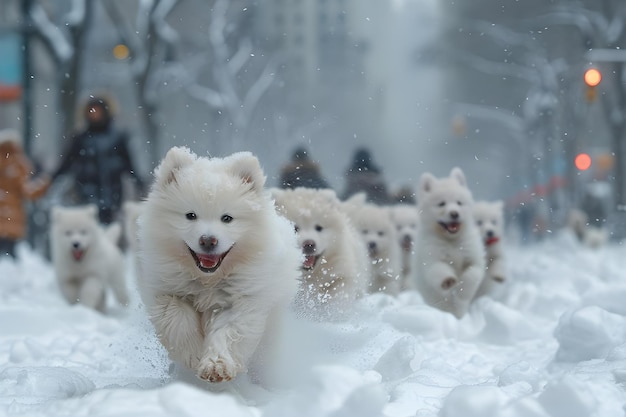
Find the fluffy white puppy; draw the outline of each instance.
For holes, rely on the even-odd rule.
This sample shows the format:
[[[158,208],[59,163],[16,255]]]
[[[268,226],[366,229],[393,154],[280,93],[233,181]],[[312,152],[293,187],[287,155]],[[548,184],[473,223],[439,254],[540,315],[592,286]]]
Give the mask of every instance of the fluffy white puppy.
[[[298,236],[298,243],[303,253],[302,272],[302,299],[306,307],[310,300],[313,308],[326,304],[337,312],[349,308],[353,301],[365,292],[369,277],[367,255],[357,233],[345,212],[341,210],[341,203],[333,190],[304,188],[300,187],[292,190],[272,189],[278,211],[293,223]]]
[[[486,253],[486,267],[485,276],[475,296],[477,298],[483,295],[492,293],[502,286],[506,279],[507,275],[503,241],[504,227],[504,202],[499,200],[494,202],[484,201],[478,201],[474,203],[474,218],[479,229]]]
[[[139,284],[140,293],[158,336],[172,358],[194,371],[200,379],[215,382],[231,380],[251,366],[255,367],[263,338],[273,334],[279,318],[295,296],[300,275],[301,255],[292,225],[277,213],[269,192],[264,189],[265,177],[257,158],[248,152],[240,152],[224,158],[198,157],[187,148],[175,147],[170,149],[155,172],[155,180],[139,220],[139,238],[141,273]]]
[[[367,251],[370,274],[369,293],[383,292],[396,296],[400,290],[400,274],[401,268],[400,249],[396,243],[396,236],[395,227],[391,219],[390,208],[386,206],[380,206],[365,202],[365,194],[357,193],[344,202],[345,209],[360,235],[361,241]]]
[[[123,254],[117,245],[121,232],[121,226],[116,222],[105,228],[100,225],[98,219],[98,209],[96,205],[90,204],[85,206],[63,207],[57,206],[52,208],[51,217],[51,253],[54,270],[63,296],[71,304],[79,303],[100,311],[105,311],[107,289],[111,289],[119,303],[126,305],[128,301]]]
[[[401,263],[400,278],[400,290],[407,290],[414,287],[413,276],[416,270],[416,265],[415,247],[419,222],[419,213],[415,204],[397,204],[390,207],[391,219],[396,229],[396,241],[400,250]]]
[[[418,193],[418,205],[420,217],[416,252],[417,256],[418,274],[416,278],[416,285],[427,304],[449,312],[460,318],[464,316],[484,276],[485,264],[485,252],[478,229],[473,218],[473,199],[462,170],[455,166],[448,177],[438,179],[428,172],[421,175]]]

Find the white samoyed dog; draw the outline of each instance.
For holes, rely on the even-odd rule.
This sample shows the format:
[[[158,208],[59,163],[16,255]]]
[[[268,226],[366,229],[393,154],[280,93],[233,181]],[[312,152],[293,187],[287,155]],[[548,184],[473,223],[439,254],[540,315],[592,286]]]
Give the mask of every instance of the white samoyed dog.
[[[485,252],[478,229],[473,218],[472,206],[473,199],[462,170],[455,166],[448,177],[438,179],[428,172],[422,174],[419,185],[418,196],[418,206],[420,218],[416,251],[418,270],[416,285],[427,304],[451,313],[459,319],[465,315],[473,298],[483,279],[485,268]]]
[[[605,245],[609,240],[609,231],[604,227],[599,227],[589,224],[588,217],[584,211],[575,208],[570,210],[568,215],[566,227],[570,229],[575,235],[579,242],[590,248],[596,249]]]
[[[298,244],[303,254],[301,299],[304,307],[315,308],[324,305],[331,306],[330,313],[346,311],[353,301],[365,293],[369,277],[367,255],[358,235],[346,213],[341,208],[341,202],[332,189],[316,189],[299,187],[295,189],[271,189],[278,211],[293,223],[298,237]]]
[[[497,291],[505,282],[507,277],[506,264],[504,250],[503,236],[505,228],[504,221],[504,204],[502,200],[492,202],[486,201],[478,201],[474,203],[473,212],[476,223],[479,229],[486,253],[486,269],[484,278],[475,296],[477,298],[486,294],[492,294]]]
[[[236,153],[224,158],[198,157],[185,147],[172,147],[154,172],[155,179],[139,220],[140,277],[138,281],[140,293],[159,338],[173,360],[181,363],[203,380],[214,382],[228,381],[259,364],[271,350],[265,342],[271,342],[278,325],[295,297],[300,276],[301,255],[292,225],[277,213],[272,198],[264,186],[266,179],[257,158],[248,152]]]
[[[78,303],[100,311],[105,311],[107,289],[111,289],[118,302],[126,306],[129,300],[126,282],[123,252],[116,246],[121,234],[120,223],[114,223],[105,228],[99,224],[97,205],[89,205],[70,207],[53,207],[51,213],[51,230],[50,237],[52,262],[61,291],[66,300],[72,304]]]
[[[419,222],[419,213],[416,205],[412,204],[397,204],[390,207],[391,218],[396,230],[396,241],[400,250],[401,259],[400,282],[400,289],[404,291],[414,287],[413,279],[416,269],[415,245],[417,237],[417,233]]]
[[[370,272],[369,293],[384,292],[391,295],[397,295],[400,290],[400,278],[401,268],[400,249],[396,243],[396,236],[395,227],[392,221],[389,207],[365,202],[365,193],[357,193],[342,204],[360,235],[361,241],[367,251]]]

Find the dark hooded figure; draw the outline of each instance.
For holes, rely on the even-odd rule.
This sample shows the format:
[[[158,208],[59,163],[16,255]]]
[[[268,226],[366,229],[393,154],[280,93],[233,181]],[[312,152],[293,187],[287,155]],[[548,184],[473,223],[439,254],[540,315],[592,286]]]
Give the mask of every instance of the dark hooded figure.
[[[362,192],[366,193],[368,202],[381,205],[388,204],[390,200],[381,170],[374,164],[370,152],[365,148],[358,148],[354,154],[352,164],[348,169],[345,175],[346,184],[343,196],[344,200],[357,193]]]
[[[123,177],[128,176],[134,179],[137,189],[143,190],[143,182],[137,173],[130,157],[128,146],[128,135],[114,126],[112,110],[110,104],[105,98],[91,96],[83,108],[83,113],[86,123],[86,128],[73,137],[68,150],[64,153],[60,164],[53,176],[53,180],[62,175],[69,175],[73,177],[75,197],[77,204],[95,203],[98,207],[100,220],[103,224],[108,224],[115,220],[120,209],[123,197],[122,192]]]
[[[309,158],[307,150],[302,147],[298,147],[293,154],[291,162],[281,170],[280,183],[280,188],[295,188],[299,187],[316,188],[330,188],[329,183],[321,176],[319,165],[314,161]]]

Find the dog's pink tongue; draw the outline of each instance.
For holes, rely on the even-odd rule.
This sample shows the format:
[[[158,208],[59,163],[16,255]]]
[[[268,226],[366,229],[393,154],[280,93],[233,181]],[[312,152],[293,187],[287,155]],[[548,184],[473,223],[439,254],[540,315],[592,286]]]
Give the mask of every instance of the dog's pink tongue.
[[[221,255],[198,254],[197,254],[200,264],[203,268],[209,268],[209,269],[214,267],[219,263]]]
[[[77,261],[80,261],[82,258],[84,254],[84,251],[80,249],[74,249],[72,250],[72,254],[73,258]]]
[[[458,231],[460,226],[460,223],[454,222],[452,222],[448,224],[448,228],[447,226],[449,232],[454,233]]]
[[[315,259],[316,259],[314,255],[309,255],[305,256],[305,261],[304,259],[303,266],[306,268],[311,268],[313,267],[315,263]]]

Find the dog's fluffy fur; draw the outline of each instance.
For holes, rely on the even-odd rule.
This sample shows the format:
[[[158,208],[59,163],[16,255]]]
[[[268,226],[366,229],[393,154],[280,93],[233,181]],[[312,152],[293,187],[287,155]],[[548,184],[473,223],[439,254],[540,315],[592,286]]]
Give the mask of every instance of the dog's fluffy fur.
[[[485,276],[476,294],[476,298],[487,294],[491,294],[499,288],[505,283],[507,276],[503,239],[504,231],[504,202],[500,200],[495,202],[483,201],[475,201],[473,210],[474,218],[479,229],[486,253],[486,267]]]
[[[473,199],[462,170],[456,167],[451,170],[450,176],[445,178],[437,178],[428,172],[421,175],[418,194],[418,204],[420,219],[416,252],[417,256],[418,273],[416,284],[426,303],[430,305],[451,313],[460,318],[465,315],[484,276],[485,264],[485,251],[472,212]]]
[[[566,226],[574,233],[579,242],[590,248],[596,249],[606,244],[609,240],[609,233],[605,227],[597,227],[590,224],[589,223],[587,214],[583,211],[579,209],[571,209],[568,215],[567,224]]]
[[[62,294],[72,304],[78,303],[100,311],[105,311],[107,287],[111,289],[119,303],[126,305],[128,301],[123,254],[116,244],[121,234],[121,225],[114,223],[105,229],[98,222],[98,208],[94,205],[69,207],[53,207],[51,214],[51,254],[54,268]]]
[[[367,251],[370,274],[369,293],[384,292],[394,296],[400,292],[400,275],[401,267],[400,250],[396,243],[396,236],[395,227],[391,219],[390,208],[386,206],[380,206],[370,203],[366,203],[364,193],[357,193],[344,202],[344,208],[358,231],[362,242]]]
[[[419,222],[419,216],[417,206],[413,204],[397,204],[390,207],[391,218],[396,230],[396,241],[400,250],[401,259],[400,282],[400,290],[408,290],[414,288],[414,279],[412,278],[416,270],[416,264],[415,247]]]
[[[302,272],[303,276],[301,301],[303,306],[317,307],[326,304],[335,310],[345,310],[353,301],[364,293],[369,274],[367,267],[367,257],[365,249],[360,243],[359,237],[346,214],[340,207],[341,203],[333,190],[304,188],[300,187],[292,190],[272,189],[278,211],[293,223],[298,236],[298,242],[303,254]]]
[[[248,152],[236,153],[224,158],[198,157],[185,147],[171,148],[155,172],[155,179],[139,220],[140,269],[139,290],[157,334],[172,358],[194,371],[200,379],[215,382],[230,380],[250,367],[257,368],[261,341],[266,340],[295,296],[300,275],[301,255],[292,225],[277,213],[269,192],[264,189],[265,177],[257,158]]]

